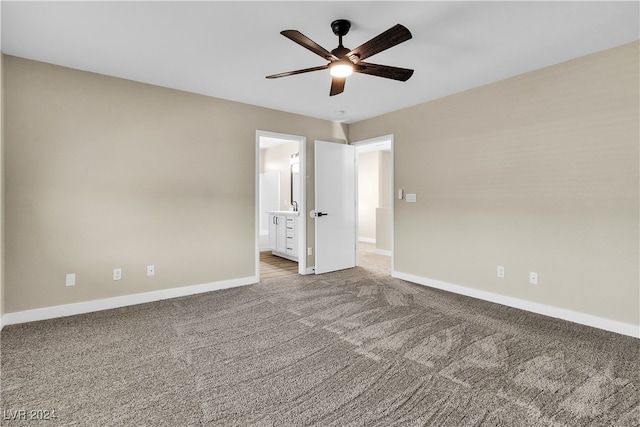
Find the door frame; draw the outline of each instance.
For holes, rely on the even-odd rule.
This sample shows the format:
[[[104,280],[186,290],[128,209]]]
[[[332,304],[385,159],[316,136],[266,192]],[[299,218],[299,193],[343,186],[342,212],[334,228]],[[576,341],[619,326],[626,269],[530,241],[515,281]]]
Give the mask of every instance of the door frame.
[[[259,236],[260,228],[259,217],[260,207],[259,203],[260,189],[259,181],[260,173],[260,138],[266,137],[289,140],[298,142],[299,148],[299,163],[300,171],[299,175],[300,185],[300,199],[298,209],[299,213],[298,220],[298,274],[307,274],[306,269],[307,220],[306,215],[307,198],[306,183],[307,185],[306,172],[307,168],[306,161],[306,136],[301,136],[260,130],[256,130],[255,149],[255,212],[254,230],[255,248],[254,252],[255,256],[255,275],[260,281],[260,257]]]
[[[394,145],[394,134],[391,134],[353,142],[350,144],[356,146],[356,179],[358,175],[358,163],[357,148],[360,146],[375,144],[382,142],[390,141],[391,159],[391,201],[392,199],[391,208],[391,272],[395,271],[394,261],[395,257],[395,207],[396,203],[395,184],[395,169],[394,171],[395,163],[394,158],[395,154]],[[359,227],[358,217],[356,217],[356,227]],[[358,196],[356,190],[356,198]],[[358,205],[357,200],[356,201],[356,205]]]

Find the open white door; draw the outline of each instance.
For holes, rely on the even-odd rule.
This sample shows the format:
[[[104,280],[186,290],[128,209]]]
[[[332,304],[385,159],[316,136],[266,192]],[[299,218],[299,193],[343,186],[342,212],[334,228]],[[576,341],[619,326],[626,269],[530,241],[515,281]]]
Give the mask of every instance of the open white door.
[[[355,147],[350,145],[315,141],[315,233],[316,239],[315,272],[319,274],[353,267],[356,265],[357,243],[356,236],[357,232],[356,199],[356,166]]]

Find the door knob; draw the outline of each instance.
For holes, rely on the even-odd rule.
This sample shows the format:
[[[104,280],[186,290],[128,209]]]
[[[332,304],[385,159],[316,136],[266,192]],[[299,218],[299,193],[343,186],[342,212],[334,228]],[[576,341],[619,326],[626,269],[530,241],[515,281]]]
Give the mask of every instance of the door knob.
[[[310,217],[315,218],[323,216],[328,215],[327,213],[319,212],[318,212],[314,210],[309,211]]]

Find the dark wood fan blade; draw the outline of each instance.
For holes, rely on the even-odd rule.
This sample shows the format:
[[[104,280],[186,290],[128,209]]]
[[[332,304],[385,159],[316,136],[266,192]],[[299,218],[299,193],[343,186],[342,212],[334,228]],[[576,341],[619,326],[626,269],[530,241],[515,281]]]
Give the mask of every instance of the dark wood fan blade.
[[[401,81],[405,81],[409,79],[415,70],[396,67],[362,62],[360,62],[353,67],[355,72],[377,76]]]
[[[266,76],[267,79],[271,79],[289,76],[299,74],[315,71],[323,70],[328,68],[328,64],[323,66],[313,67],[311,68],[303,69],[292,71],[282,73]]]
[[[333,96],[342,93],[344,90],[345,83],[346,81],[346,77],[332,77],[332,82],[330,92],[330,96]]]
[[[357,62],[399,44],[412,38],[411,32],[405,27],[399,24],[398,24],[384,32],[346,54],[353,62]]]
[[[322,57],[329,61],[335,60],[339,59],[337,57],[298,31],[296,30],[283,30],[281,34],[300,45]]]

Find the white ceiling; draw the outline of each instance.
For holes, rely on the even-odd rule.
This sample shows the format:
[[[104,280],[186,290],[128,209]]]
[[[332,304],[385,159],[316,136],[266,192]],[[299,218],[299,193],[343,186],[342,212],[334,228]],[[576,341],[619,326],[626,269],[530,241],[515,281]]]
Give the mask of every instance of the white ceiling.
[[[365,2],[273,2],[269,1],[251,2],[20,2],[2,1],[1,50],[7,54],[138,81],[320,118],[351,123],[626,43],[639,38],[639,2]],[[413,34],[413,39],[372,57],[368,62],[416,69],[413,77],[404,83],[372,76],[356,74],[348,78],[344,94],[329,98],[330,77],[327,70],[272,80],[265,79],[265,75],[326,64],[324,60],[279,34],[283,29],[296,29],[329,50],[338,45],[329,23],[338,18],[350,19],[352,26],[344,41],[345,47],[354,48],[397,23],[405,25]]]

